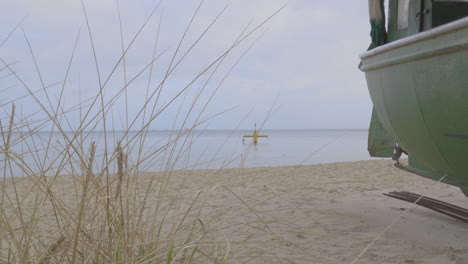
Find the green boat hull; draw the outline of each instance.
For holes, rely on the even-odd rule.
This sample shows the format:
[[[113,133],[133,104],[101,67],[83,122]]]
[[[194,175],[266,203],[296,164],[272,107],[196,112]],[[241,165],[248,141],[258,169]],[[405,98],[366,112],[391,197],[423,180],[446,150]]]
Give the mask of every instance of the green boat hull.
[[[404,150],[432,175],[447,175],[447,180],[461,187],[468,187],[468,17],[455,22],[432,29],[385,45],[367,52],[361,55],[362,63],[361,68],[365,73],[370,95],[377,114],[383,126],[403,150]]]

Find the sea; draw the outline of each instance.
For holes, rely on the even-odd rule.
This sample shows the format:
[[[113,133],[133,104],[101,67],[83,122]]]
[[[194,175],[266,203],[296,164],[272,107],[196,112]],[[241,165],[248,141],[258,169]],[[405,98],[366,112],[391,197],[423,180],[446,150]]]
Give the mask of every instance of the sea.
[[[269,138],[258,138],[258,144],[253,144],[252,139],[248,138],[243,139],[243,135],[252,134],[252,131],[207,131],[200,136],[199,140],[195,145],[194,150],[202,156],[201,161],[199,166],[203,167],[202,164],[210,160],[214,161],[206,168],[216,168],[221,166],[234,167],[261,167],[302,165],[365,160],[371,159],[367,151],[367,130],[262,130],[260,134],[266,134]]]
[[[95,145],[95,152],[93,166],[98,170],[99,166],[103,164],[105,159],[111,159],[119,141],[127,159],[127,167],[131,169],[138,163],[138,170],[151,172],[156,171],[188,169],[209,169],[251,167],[287,166],[368,160],[372,159],[367,152],[367,141],[368,129],[325,129],[303,130],[266,130],[261,130],[261,134],[266,134],[269,138],[259,138],[258,144],[253,144],[252,139],[242,137],[248,134],[252,134],[252,130],[158,131],[148,131],[144,136],[136,132],[126,133],[122,131],[98,132],[85,132],[73,141],[75,146],[65,151],[63,146],[73,137],[73,133],[66,133],[68,140],[63,134],[56,132],[39,132],[32,135],[23,140],[16,140],[12,150],[22,156],[29,172],[46,168],[52,173],[54,169],[58,169],[60,174],[71,173],[71,166],[63,166],[64,161],[71,164],[80,162],[80,158],[74,152],[81,152],[81,162],[84,156],[88,157],[92,141]],[[8,174],[12,173],[21,176],[25,174],[23,166],[23,172],[18,172],[18,168],[11,170],[1,170]],[[110,169],[116,169],[116,162],[113,162]]]

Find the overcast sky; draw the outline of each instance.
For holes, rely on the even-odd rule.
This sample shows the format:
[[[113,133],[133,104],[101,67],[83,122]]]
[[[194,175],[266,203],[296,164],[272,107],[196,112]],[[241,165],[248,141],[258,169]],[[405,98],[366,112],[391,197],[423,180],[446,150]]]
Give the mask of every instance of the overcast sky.
[[[210,118],[202,128],[215,129],[250,128],[254,122],[262,124],[271,108],[275,109],[264,128],[277,129],[358,128],[368,128],[372,108],[363,73],[358,70],[359,56],[368,46],[370,29],[367,12],[367,1],[265,0],[204,0],[179,49],[178,45],[193,15],[200,4],[200,0],[165,0],[158,6],[159,1],[141,0],[119,0],[124,46],[128,46],[152,11],[158,7],[125,55],[126,76],[122,62],[118,63],[122,53],[121,34],[116,0],[83,0],[93,40],[99,71],[98,77],[87,25],[80,0],[2,0],[0,4],[0,44],[23,18],[21,25],[0,49],[0,58],[12,68],[31,90],[41,90],[42,86],[56,85],[47,89],[52,106],[58,101],[76,39],[79,34],[76,50],[64,88],[63,109],[71,109],[82,101],[84,107],[90,107],[87,99],[97,95],[101,85],[111,76],[104,88],[103,103],[114,103],[106,117],[117,130],[125,126],[127,115],[132,121],[144,104],[148,86],[150,93],[159,87],[171,64],[171,70],[161,90],[150,101],[147,108],[151,110],[157,99],[156,110],[162,110],[165,104],[170,103],[151,125],[151,129],[167,129],[172,127],[173,121],[182,122],[184,115],[191,109],[190,122]],[[4,69],[0,73],[1,103],[21,97],[28,92],[17,78]],[[40,108],[30,97],[16,101],[17,107],[27,116],[38,112]],[[125,95],[112,99],[125,85],[125,78],[129,83],[127,90],[128,111],[125,110]],[[285,8],[251,34],[248,34],[285,4]],[[79,121],[79,113],[71,111],[67,114],[72,124]],[[221,12],[220,16],[199,42],[195,41]],[[33,51],[42,79],[38,75],[27,40]],[[44,91],[36,93],[38,97],[48,107]],[[223,57],[238,39],[243,40]],[[100,97],[91,107],[99,108],[101,102]],[[158,58],[151,67],[154,52]],[[193,98],[198,98],[197,104],[192,108]]]

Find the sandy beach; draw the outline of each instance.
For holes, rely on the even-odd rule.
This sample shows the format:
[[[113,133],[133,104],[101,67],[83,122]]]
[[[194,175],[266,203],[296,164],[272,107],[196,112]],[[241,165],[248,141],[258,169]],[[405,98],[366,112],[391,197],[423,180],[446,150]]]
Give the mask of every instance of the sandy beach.
[[[242,207],[234,210],[223,221],[236,223],[244,221],[245,225],[241,228],[237,227],[230,232],[222,231],[225,238],[231,245],[233,259],[239,258],[239,263],[244,263],[248,256],[268,252],[267,256],[275,256],[287,263],[349,263],[410,204],[387,197],[381,193],[397,190],[404,190],[426,195],[465,207],[468,201],[458,188],[428,180],[402,171],[394,167],[392,161],[362,161],[360,162],[326,164],[320,165],[238,169],[226,169],[219,174],[215,171],[191,171],[189,188],[200,189],[212,181],[212,175],[216,175],[212,203],[220,208],[233,207]],[[412,209],[372,247],[363,256],[358,263],[468,263],[468,226],[461,222],[421,207],[417,206]],[[252,219],[243,219],[246,213],[238,212],[249,208],[263,221],[259,221],[251,215]],[[274,259],[265,258],[261,261],[258,257],[252,263],[272,263]],[[244,245],[256,245],[251,251]],[[229,192],[220,186],[229,186]],[[249,220],[256,225],[249,227]]]
[[[300,166],[212,170],[177,171],[170,173],[146,173],[139,177],[137,186],[143,192],[150,179],[158,181],[165,177],[171,177],[159,194],[149,194],[146,207],[151,208],[164,200],[169,204],[176,200],[180,203],[170,211],[183,213],[166,216],[166,223],[182,216],[188,207],[191,212],[183,217],[194,220],[197,230],[204,230],[203,241],[212,252],[219,250],[229,263],[351,263],[361,251],[411,204],[387,197],[381,193],[393,191],[410,191],[466,207],[468,199],[455,187],[425,179],[402,171],[394,167],[392,161],[374,160],[367,161]],[[406,214],[371,247],[364,253],[357,263],[418,263],[437,264],[444,263],[457,264],[468,263],[468,228],[467,224],[421,207],[416,206]],[[77,187],[69,178],[59,177],[54,184],[70,204],[76,199],[72,190]],[[30,182],[24,179],[21,184],[25,188]],[[207,263],[202,258],[194,263]]]

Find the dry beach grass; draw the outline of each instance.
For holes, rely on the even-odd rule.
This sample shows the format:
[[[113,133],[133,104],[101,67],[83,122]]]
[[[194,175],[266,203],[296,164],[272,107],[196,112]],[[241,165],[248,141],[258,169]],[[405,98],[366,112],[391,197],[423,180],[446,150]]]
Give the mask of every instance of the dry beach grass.
[[[190,146],[196,138],[192,132],[218,114],[206,114],[205,109],[232,70],[255,42],[255,32],[273,17],[275,13],[256,24],[249,22],[223,51],[214,57],[195,74],[183,80],[177,79],[183,85],[171,86],[171,93],[165,93],[176,70],[208,34],[227,8],[220,10],[197,36],[187,39],[202,6],[203,0],[187,22],[187,26],[176,47],[164,49],[157,47],[162,18],[156,20],[156,38],[153,49],[148,51],[150,61],[131,73],[127,71],[126,62],[128,52],[161,7],[158,3],[129,40],[124,40],[119,6],[117,1],[121,39],[121,50],[109,72],[105,74],[98,60],[99,55],[93,39],[93,25],[89,20],[85,3],[81,1],[86,31],[77,34],[62,81],[48,86],[27,30],[23,29],[23,34],[32,62],[32,70],[40,81],[31,85],[26,73],[17,71],[14,64],[0,58],[2,65],[0,69],[1,77],[22,88],[25,94],[8,101],[1,101],[1,158],[2,182],[0,202],[0,262],[9,263],[225,263],[229,256],[229,243],[211,240],[211,221],[200,219],[205,209],[200,204],[206,203],[205,189],[187,193],[173,185],[174,166],[190,155]],[[73,106],[64,103],[79,42],[83,35],[87,36],[97,80],[93,90],[95,94]],[[178,109],[171,121],[172,134],[163,142],[147,142],[147,133],[170,108]],[[146,93],[136,112],[130,113],[128,109],[128,87],[141,78],[147,83]],[[163,174],[142,183],[143,171],[154,162],[161,162]],[[36,112],[24,116],[21,110],[25,100],[35,106]],[[0,48],[20,29],[21,21],[2,40]],[[152,76],[155,64],[167,69],[162,76]],[[172,51],[166,61],[167,65],[159,65],[159,58]],[[117,125],[122,125],[124,132],[117,135],[112,130]],[[234,50],[241,50],[239,58],[228,60]],[[123,116],[115,117],[122,104],[125,104]],[[150,152],[143,152],[143,145],[153,145]],[[178,184],[183,184],[185,180],[177,179]]]

